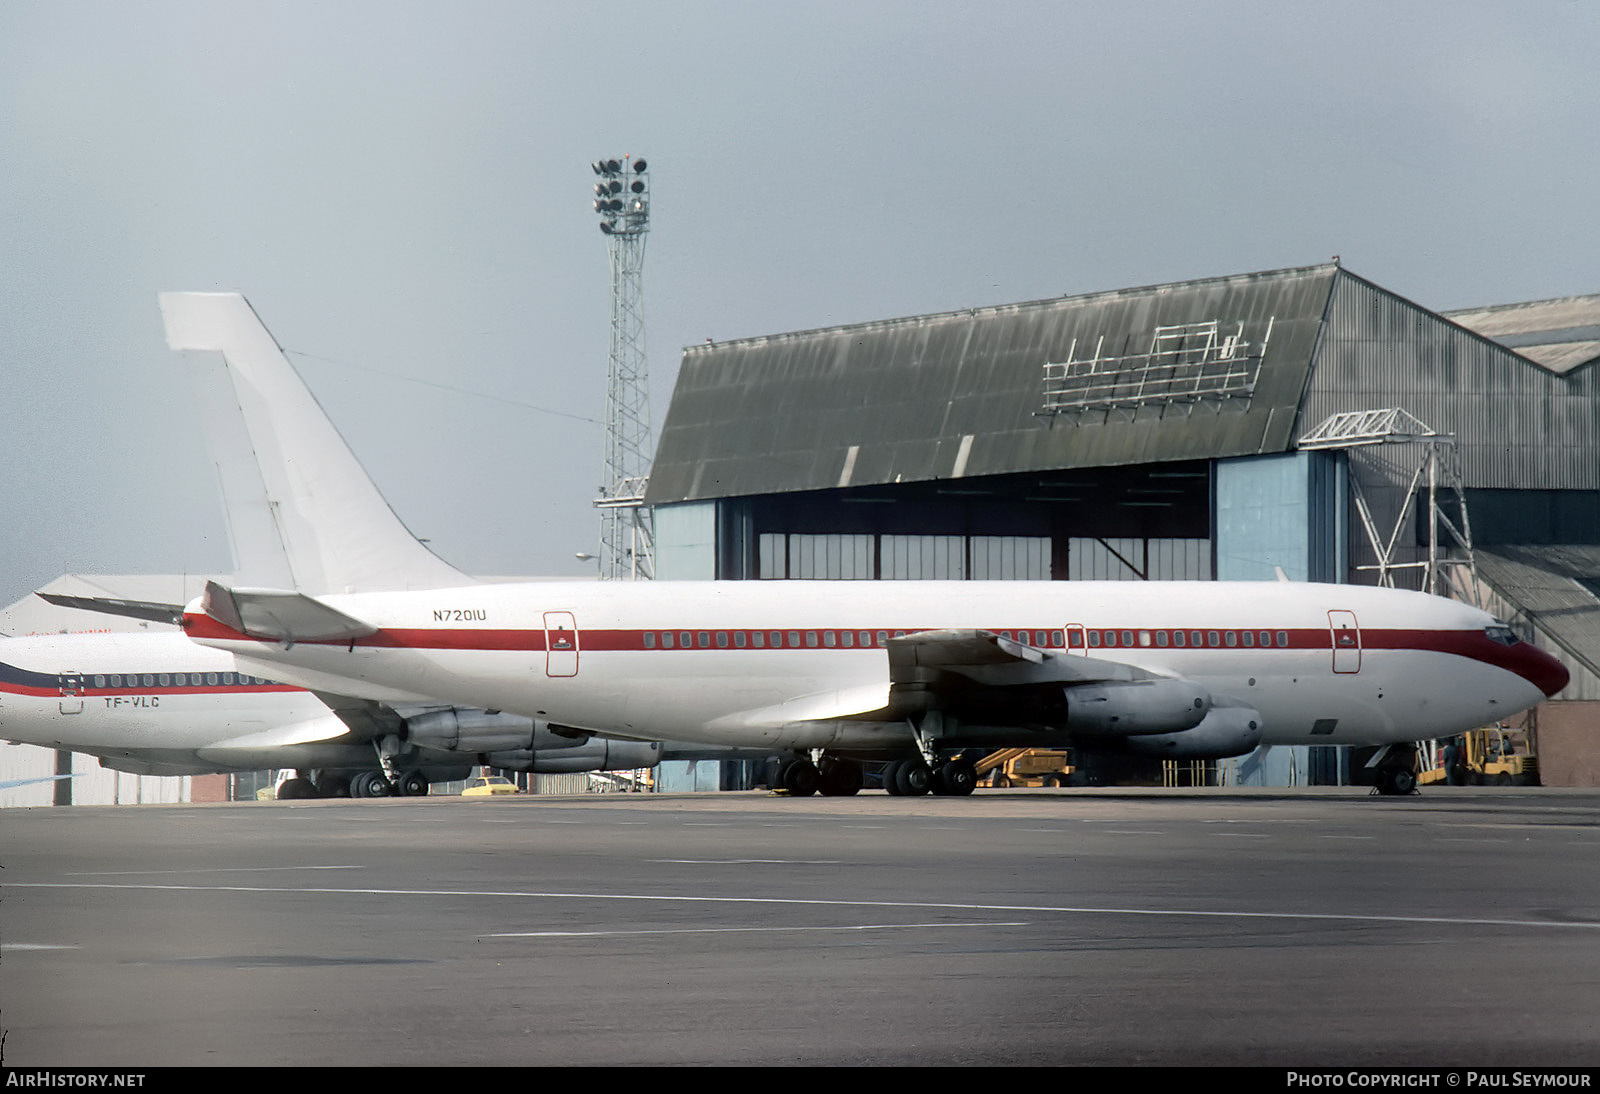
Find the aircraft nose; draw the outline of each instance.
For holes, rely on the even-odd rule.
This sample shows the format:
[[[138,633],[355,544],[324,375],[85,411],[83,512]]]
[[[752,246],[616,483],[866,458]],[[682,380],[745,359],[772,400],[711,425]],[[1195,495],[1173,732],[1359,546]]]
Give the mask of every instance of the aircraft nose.
[[[1563,663],[1543,650],[1530,646],[1532,656],[1530,665],[1519,673],[1542,690],[1547,697],[1553,697],[1570,683],[1570,673]]]

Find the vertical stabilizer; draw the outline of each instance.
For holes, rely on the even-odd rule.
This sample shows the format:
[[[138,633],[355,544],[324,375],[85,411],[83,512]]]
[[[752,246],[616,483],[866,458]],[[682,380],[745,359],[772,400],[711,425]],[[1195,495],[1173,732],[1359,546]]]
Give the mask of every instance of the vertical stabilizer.
[[[174,349],[221,352],[267,500],[271,520],[286,555],[293,587],[309,593],[393,590],[458,586],[472,581],[436,557],[404,527],[324,413],[245,298],[237,293],[164,293],[159,296],[169,345]],[[264,533],[259,516],[231,529],[241,568],[254,549],[242,541]],[[214,450],[228,490],[227,453]],[[208,431],[221,421],[208,406]]]

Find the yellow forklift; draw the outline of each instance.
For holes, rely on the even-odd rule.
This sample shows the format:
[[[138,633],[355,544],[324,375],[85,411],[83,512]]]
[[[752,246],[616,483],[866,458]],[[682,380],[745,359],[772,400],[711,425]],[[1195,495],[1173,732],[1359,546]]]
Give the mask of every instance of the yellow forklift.
[[[1467,732],[1438,750],[1436,766],[1422,774],[1418,782],[1430,783],[1446,782],[1450,785],[1539,785],[1538,765],[1528,732],[1513,730],[1503,724]]]

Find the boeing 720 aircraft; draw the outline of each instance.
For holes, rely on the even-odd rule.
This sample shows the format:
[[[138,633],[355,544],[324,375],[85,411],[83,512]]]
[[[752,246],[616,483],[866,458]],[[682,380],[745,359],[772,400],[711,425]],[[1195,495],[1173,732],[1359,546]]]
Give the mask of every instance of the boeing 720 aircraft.
[[[861,759],[893,759],[886,785],[895,792],[969,793],[976,779],[965,748],[1061,747],[1169,758],[1219,758],[1242,755],[1260,745],[1406,745],[1510,717],[1566,686],[1566,668],[1476,607],[1423,594],[1371,587],[1275,583],[1173,582],[671,582],[647,584],[523,584],[323,597],[213,585],[186,610],[182,624],[192,640],[233,655],[248,668],[317,689],[402,703],[429,699],[501,710],[605,735],[674,738],[796,752],[784,775],[793,789],[849,793],[861,787]],[[1412,789],[1408,748],[1379,781],[1391,793]]]

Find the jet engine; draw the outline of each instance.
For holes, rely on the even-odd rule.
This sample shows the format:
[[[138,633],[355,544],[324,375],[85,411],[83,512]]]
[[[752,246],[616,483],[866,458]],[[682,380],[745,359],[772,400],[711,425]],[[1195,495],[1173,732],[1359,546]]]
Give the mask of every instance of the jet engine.
[[[1176,733],[1139,735],[1127,738],[1121,743],[1124,751],[1138,755],[1177,760],[1221,759],[1247,754],[1260,744],[1264,729],[1263,719],[1256,710],[1243,706],[1217,705],[1193,728]]]
[[[407,742],[417,746],[446,751],[480,752],[570,749],[584,745],[589,737],[586,733],[566,734],[555,732],[547,723],[520,716],[465,708],[453,707],[412,716],[405,721]]]
[[[1090,684],[1066,688],[1067,728],[1075,734],[1098,736],[1166,735],[1191,730],[1202,723],[1212,706],[1211,696],[1205,688],[1191,681],[1179,679],[1156,679],[1122,683]]]
[[[659,742],[624,741],[592,738],[579,744],[551,751],[537,750],[523,750],[491,752],[483,757],[484,763],[491,767],[548,774],[630,770],[655,767],[661,760],[661,746]]]

